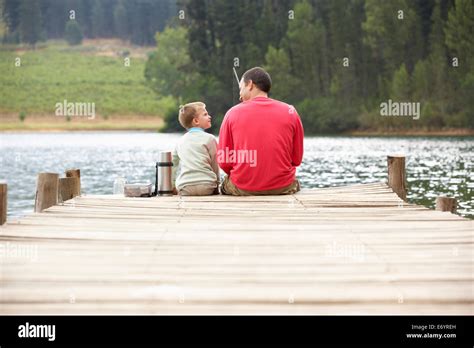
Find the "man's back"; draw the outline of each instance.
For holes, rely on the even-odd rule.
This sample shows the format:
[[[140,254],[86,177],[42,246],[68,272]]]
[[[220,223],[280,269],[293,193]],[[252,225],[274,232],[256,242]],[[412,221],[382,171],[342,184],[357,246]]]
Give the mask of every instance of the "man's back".
[[[287,104],[265,97],[256,97],[231,108],[227,113],[220,129],[218,161],[221,167],[230,177],[231,181],[240,189],[250,191],[259,191],[276,189],[290,185],[295,179],[296,167],[301,164],[303,153],[303,139],[304,135],[301,121],[295,109]]]

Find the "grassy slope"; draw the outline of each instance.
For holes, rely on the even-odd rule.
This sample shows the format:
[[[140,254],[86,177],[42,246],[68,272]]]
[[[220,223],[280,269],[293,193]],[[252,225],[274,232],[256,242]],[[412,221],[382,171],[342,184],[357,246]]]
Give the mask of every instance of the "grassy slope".
[[[153,91],[144,85],[143,71],[145,64],[145,58],[132,56],[130,67],[125,67],[123,58],[115,54],[108,56],[99,56],[104,53],[91,46],[82,46],[71,48],[66,45],[57,43],[53,44],[48,43],[46,48],[32,50],[0,51],[0,111],[2,118],[0,129],[25,128],[18,119],[19,112],[25,111],[27,115],[27,121],[33,114],[38,121],[42,117],[54,116],[55,104],[65,99],[69,102],[84,102],[95,103],[96,112],[97,116],[93,123],[105,122],[108,115],[116,115],[115,120],[119,117],[138,120],[137,115],[155,116],[160,119],[167,99],[159,100]],[[15,57],[21,57],[21,67],[15,67]],[[86,122],[81,122],[68,122],[72,124]],[[91,128],[91,121],[86,128]],[[43,122],[47,129],[48,122]],[[64,121],[58,119],[58,124]],[[19,123],[15,127],[12,123]],[[52,124],[56,123],[53,117]]]

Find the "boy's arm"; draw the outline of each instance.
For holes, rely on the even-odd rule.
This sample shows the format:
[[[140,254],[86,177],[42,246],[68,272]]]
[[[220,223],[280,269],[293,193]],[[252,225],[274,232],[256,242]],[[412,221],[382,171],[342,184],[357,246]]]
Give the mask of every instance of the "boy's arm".
[[[211,166],[214,173],[216,174],[217,178],[217,183],[219,186],[220,180],[220,173],[219,166],[217,160],[217,146],[218,148],[217,142],[213,136],[209,145],[209,152],[211,160]]]
[[[175,184],[178,170],[179,168],[179,157],[177,151],[177,146],[176,146],[173,151],[172,156],[172,164],[173,162],[172,171],[172,185],[173,191],[176,187]]]
[[[229,175],[231,170],[233,167],[233,163],[227,162],[227,156],[224,155],[234,148],[232,136],[232,132],[231,132],[228,114],[226,114],[222,123],[219,133],[218,154],[217,158],[219,166],[225,173]]]
[[[295,109],[295,128],[293,138],[292,161],[292,166],[296,167],[300,165],[302,161],[304,148],[303,142],[304,136],[304,131],[301,120]]]

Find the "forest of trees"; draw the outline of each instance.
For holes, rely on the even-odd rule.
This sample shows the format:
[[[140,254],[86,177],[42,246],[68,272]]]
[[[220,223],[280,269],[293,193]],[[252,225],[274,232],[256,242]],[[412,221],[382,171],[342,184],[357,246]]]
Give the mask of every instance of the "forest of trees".
[[[235,66],[240,76],[247,69],[254,66],[264,66],[273,78],[272,97],[294,104],[302,119],[307,133],[334,133],[357,128],[385,130],[410,128],[439,129],[445,127],[474,128],[474,0],[258,0],[181,0],[177,5],[184,15],[174,26],[157,35],[157,50],[148,62],[145,74],[151,86],[160,94],[171,94],[180,102],[198,99],[206,102],[209,112],[220,121],[227,110],[238,102],[238,88],[231,68]],[[389,99],[402,102],[420,102],[421,115],[418,120],[405,117],[380,117],[380,104]],[[169,110],[169,129],[179,129],[175,110]]]
[[[63,37],[67,28],[71,41],[97,37],[118,37],[140,45],[157,44],[156,49],[147,62],[145,73],[147,84],[161,96],[172,96],[177,103],[166,115],[169,130],[179,129],[176,119],[177,104],[194,100],[204,100],[215,120],[216,131],[226,111],[238,102],[238,87],[231,68],[236,68],[239,75],[252,66],[264,66],[273,78],[272,97],[294,105],[302,118],[307,133],[334,133],[352,129],[473,128],[474,122],[474,0],[169,0],[1,0],[3,17],[8,29],[3,42],[21,42],[34,43],[39,40]],[[389,100],[420,103],[421,115],[418,121],[408,117],[380,117],[380,104]],[[73,9],[79,29],[69,22],[69,9]]]
[[[22,42],[32,44],[49,39],[64,38],[67,22],[71,20],[77,23],[82,35],[87,38],[100,38],[117,37],[139,45],[151,45],[155,43],[154,36],[157,31],[162,31],[170,17],[176,15],[176,0],[0,0],[3,19],[7,26],[9,32],[2,40],[7,43],[18,43]]]

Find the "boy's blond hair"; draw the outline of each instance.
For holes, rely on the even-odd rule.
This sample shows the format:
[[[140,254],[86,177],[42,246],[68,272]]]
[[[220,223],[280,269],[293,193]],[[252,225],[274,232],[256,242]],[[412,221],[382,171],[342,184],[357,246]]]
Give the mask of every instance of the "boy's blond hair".
[[[181,125],[186,129],[192,128],[192,122],[195,117],[197,117],[197,115],[199,108],[205,108],[206,106],[204,103],[200,102],[192,102],[184,105],[180,105],[179,108],[179,113],[178,118]]]

